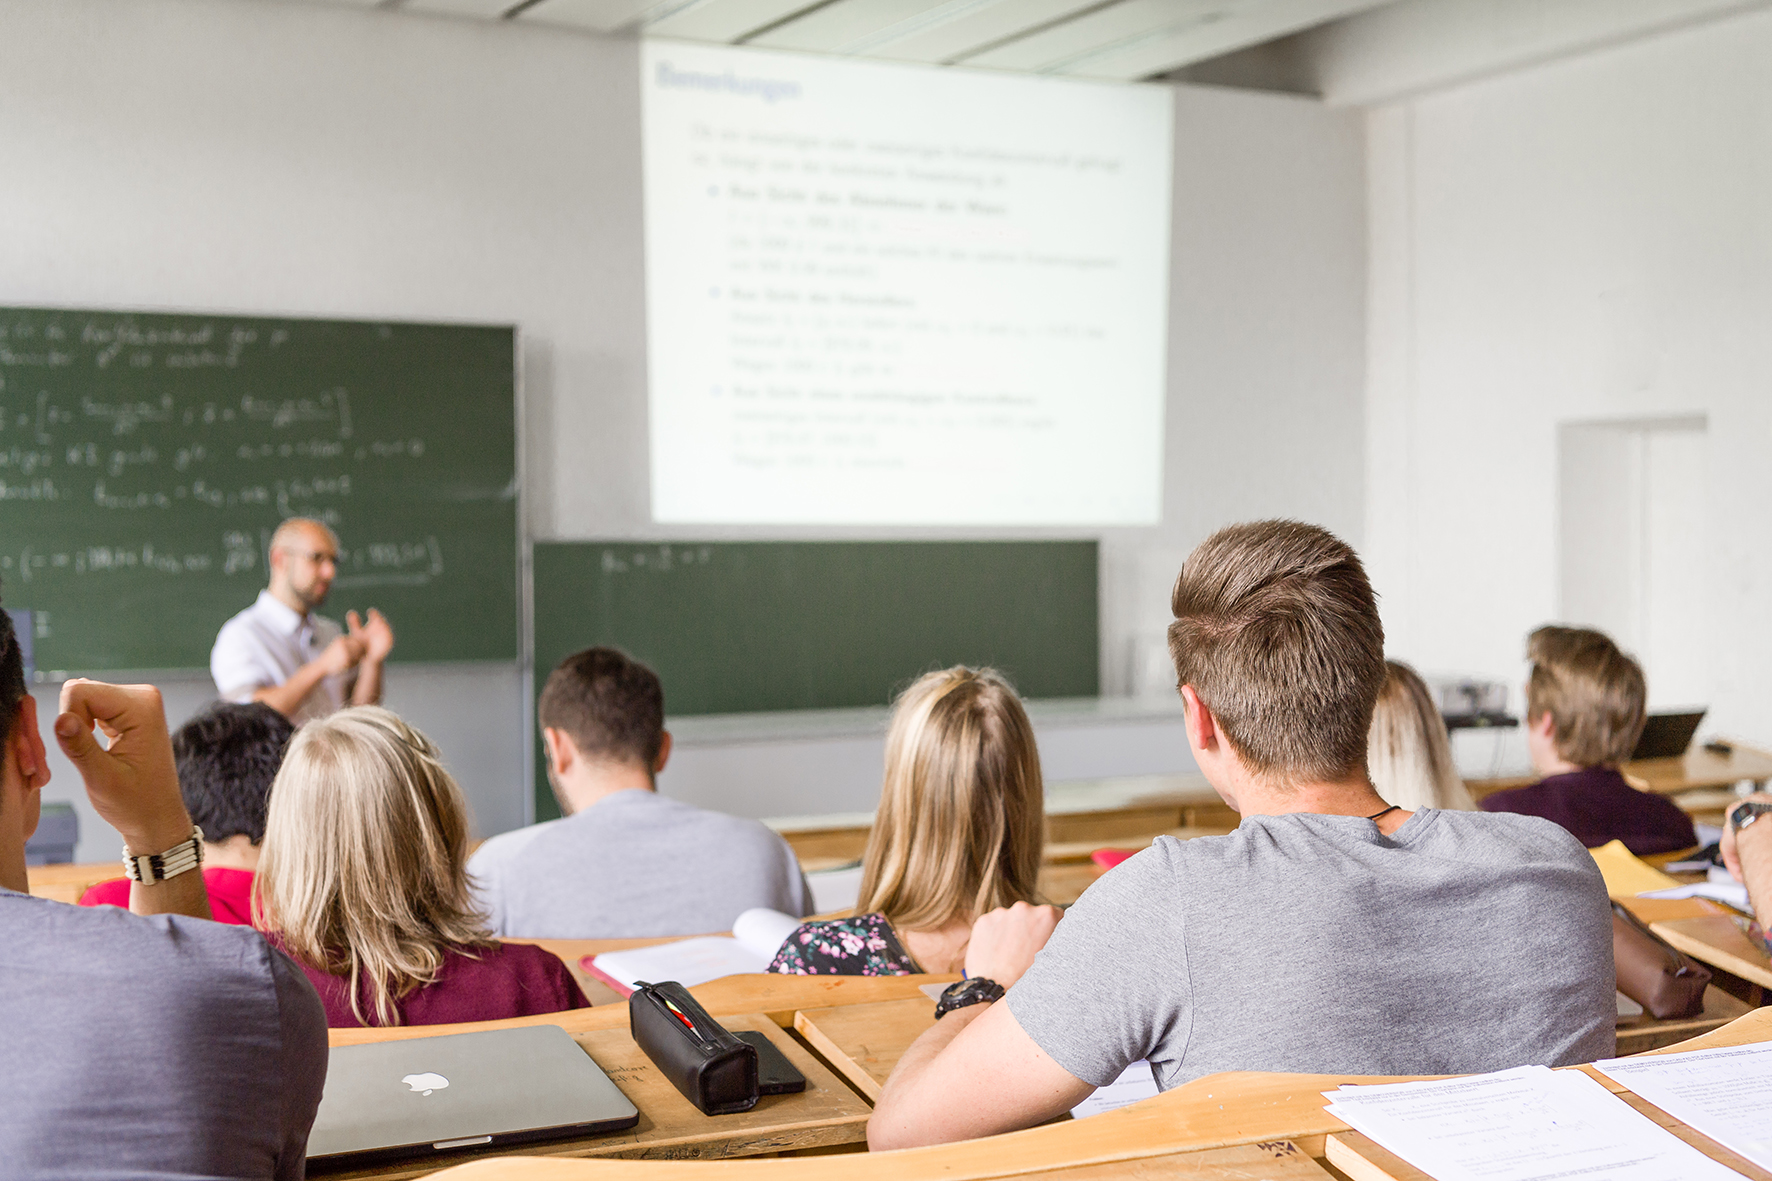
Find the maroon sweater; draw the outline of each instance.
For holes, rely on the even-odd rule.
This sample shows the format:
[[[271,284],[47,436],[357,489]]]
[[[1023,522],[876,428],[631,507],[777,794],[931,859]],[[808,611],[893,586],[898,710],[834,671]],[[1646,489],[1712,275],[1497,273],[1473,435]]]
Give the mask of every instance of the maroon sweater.
[[[449,949],[435,981],[410,993],[395,1003],[403,1025],[428,1025],[503,1019],[589,1007],[589,1002],[562,960],[541,948],[530,944],[503,943],[493,948]],[[350,1004],[348,977],[322,972],[291,956],[307,975],[323,1002],[329,1027],[362,1027]],[[359,1008],[374,1023],[374,1000],[366,984],[360,989]],[[274,933],[266,938],[282,951],[284,946]]]
[[[1668,798],[1633,788],[1615,768],[1590,767],[1574,772],[1550,776],[1531,786],[1491,794],[1479,801],[1482,810],[1539,816],[1560,824],[1591,850],[1617,838],[1636,856],[1686,849],[1698,844],[1692,820]]]

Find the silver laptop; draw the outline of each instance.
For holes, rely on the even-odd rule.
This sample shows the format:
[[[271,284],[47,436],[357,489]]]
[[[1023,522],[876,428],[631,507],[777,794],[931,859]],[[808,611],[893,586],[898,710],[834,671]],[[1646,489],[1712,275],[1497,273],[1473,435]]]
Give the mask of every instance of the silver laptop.
[[[308,1145],[309,1168],[343,1167],[428,1156],[441,1152],[595,1134],[631,1128],[638,1122],[638,1110],[563,1028],[553,1025],[532,1026],[332,1048],[326,1082]]]

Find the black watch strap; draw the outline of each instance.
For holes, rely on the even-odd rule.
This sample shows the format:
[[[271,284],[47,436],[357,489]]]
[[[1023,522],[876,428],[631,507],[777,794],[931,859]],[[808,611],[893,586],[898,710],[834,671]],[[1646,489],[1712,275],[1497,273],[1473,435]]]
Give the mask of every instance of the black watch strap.
[[[937,1020],[952,1011],[977,1004],[994,1002],[1005,996],[1006,989],[995,981],[982,977],[971,977],[952,984],[944,990],[936,1006],[935,1015]]]

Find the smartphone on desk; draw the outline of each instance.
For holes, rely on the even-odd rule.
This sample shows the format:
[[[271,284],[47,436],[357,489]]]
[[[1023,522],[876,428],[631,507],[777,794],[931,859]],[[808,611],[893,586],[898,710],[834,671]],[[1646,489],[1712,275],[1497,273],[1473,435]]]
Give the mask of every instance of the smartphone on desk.
[[[758,1055],[758,1095],[770,1095],[804,1092],[807,1080],[788,1060],[776,1045],[763,1032],[748,1030],[735,1030],[733,1035],[754,1047]]]

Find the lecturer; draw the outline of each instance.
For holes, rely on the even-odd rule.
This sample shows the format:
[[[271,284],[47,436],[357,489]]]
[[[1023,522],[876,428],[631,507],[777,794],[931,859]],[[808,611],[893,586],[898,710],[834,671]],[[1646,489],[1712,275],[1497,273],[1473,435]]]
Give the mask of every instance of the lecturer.
[[[353,610],[347,614],[348,634],[333,620],[312,613],[323,603],[337,571],[338,539],[328,526],[312,519],[296,518],[285,520],[272,537],[269,553],[270,583],[253,604],[223,625],[211,652],[211,672],[221,699],[231,702],[263,701],[299,725],[345,706],[379,703],[382,693],[383,664],[395,644],[393,632],[385,618],[372,607],[365,624]]]

